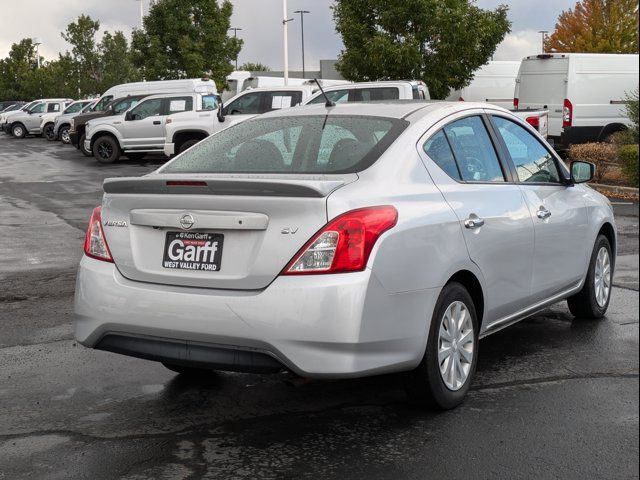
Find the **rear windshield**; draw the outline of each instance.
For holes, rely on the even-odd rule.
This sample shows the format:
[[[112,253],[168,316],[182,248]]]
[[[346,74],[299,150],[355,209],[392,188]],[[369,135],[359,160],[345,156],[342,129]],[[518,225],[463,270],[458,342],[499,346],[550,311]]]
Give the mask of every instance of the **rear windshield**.
[[[353,173],[366,169],[374,163],[409,124],[403,120],[379,117],[318,115],[314,116],[284,117],[249,120],[224,130],[195,146],[161,169],[162,173]]]

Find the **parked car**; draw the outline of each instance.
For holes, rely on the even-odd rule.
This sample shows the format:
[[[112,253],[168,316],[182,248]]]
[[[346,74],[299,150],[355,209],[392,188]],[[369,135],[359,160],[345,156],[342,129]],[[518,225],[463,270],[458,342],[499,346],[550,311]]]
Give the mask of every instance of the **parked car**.
[[[455,101],[487,102],[508,109],[512,108],[514,94],[517,77],[521,62],[519,61],[490,61],[475,72],[474,77],[470,84],[462,89],[458,90],[452,90],[446,100]]]
[[[8,112],[17,110],[23,107],[28,102],[18,102],[12,103],[8,105],[7,106],[6,101],[3,107],[5,108],[0,109],[0,114],[4,113],[8,113]]]
[[[133,160],[150,153],[165,153],[169,143],[173,150],[182,151],[204,139],[214,131],[220,98],[216,93],[204,94],[196,93],[189,94],[178,93],[147,96],[125,114],[91,120],[86,125],[84,150],[91,151],[100,163],[112,163],[118,161],[122,154]]]
[[[55,118],[53,129],[53,139],[59,139],[63,144],[67,144],[71,143],[70,131],[72,118],[73,119],[80,115],[90,112],[98,100],[90,100],[87,104],[85,101],[85,105],[79,112],[69,112],[70,107],[62,114]]]
[[[638,87],[639,75],[639,55],[595,54],[543,54],[526,57],[522,62],[517,80],[513,107],[521,109],[532,108],[549,109],[549,135],[559,146],[566,147],[571,144],[605,140],[614,133],[626,128],[631,124],[625,109],[625,97]]]
[[[45,138],[51,141],[57,140],[57,136],[55,132],[55,123],[57,118],[61,116],[67,116],[79,113],[82,110],[88,105],[96,102],[93,100],[79,100],[70,104],[61,112],[52,112],[44,114],[41,119],[40,131]]]
[[[0,114],[0,129],[5,133],[10,134],[10,119],[16,115],[26,112],[37,106],[42,100],[35,100],[24,105],[20,108],[12,111],[5,112]]]
[[[372,82],[345,84],[332,86],[322,87],[329,99],[336,104],[346,102],[362,102],[392,100],[430,100],[429,91],[426,84],[421,81],[383,81],[379,82]],[[305,102],[305,105],[324,103],[326,102],[325,97],[319,90],[314,96]]]
[[[576,161],[569,169],[532,127],[500,107],[474,103],[418,103],[403,102],[309,107],[277,110],[220,131],[144,177],[106,179],[102,204],[93,211],[85,239],[85,254],[80,263],[75,298],[75,338],[85,346],[158,361],[177,372],[203,372],[211,369],[256,372],[292,371],[304,377],[338,379],[404,371],[407,391],[416,401],[446,409],[460,404],[471,385],[478,358],[478,340],[565,298],[576,318],[601,318],[608,308],[616,249],[616,228],[609,200],[582,183],[593,177],[594,165]]]
[[[136,99],[136,103],[140,99],[152,94],[169,93],[190,93],[194,92],[206,94],[213,92],[217,93],[215,82],[206,78],[201,79],[193,79],[139,82],[119,85],[110,89],[98,100],[91,113],[95,114],[92,118],[111,115],[115,112],[109,110],[115,108],[112,100],[125,98]],[[80,116],[72,120],[70,133],[71,143],[87,156],[93,156],[92,152],[84,150],[84,124],[91,118]],[[124,104],[119,104],[117,114],[125,112],[131,105],[123,110]]]
[[[230,117],[229,120],[235,123],[245,120],[254,116],[278,109],[297,106],[302,104],[312,97],[314,93],[319,90],[317,85],[300,85],[296,86],[282,86],[259,88],[252,88],[244,91],[225,102],[221,113],[225,118]]]
[[[39,135],[42,133],[41,126],[41,121],[44,115],[48,113],[60,113],[74,100],[68,99],[44,99],[28,110],[19,113],[11,117],[7,127],[9,132],[16,138],[23,138],[27,135]]]
[[[24,103],[17,100],[9,100],[7,101],[0,101],[0,112],[4,111],[7,108],[13,105],[20,103]]]

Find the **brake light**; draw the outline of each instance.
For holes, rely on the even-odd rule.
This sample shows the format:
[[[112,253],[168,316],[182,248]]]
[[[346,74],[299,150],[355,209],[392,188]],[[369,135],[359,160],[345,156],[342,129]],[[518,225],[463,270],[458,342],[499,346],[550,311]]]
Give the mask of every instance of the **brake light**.
[[[463,97],[459,97],[458,101],[460,102],[464,102],[465,101]]]
[[[391,206],[377,206],[350,211],[335,218],[316,234],[311,239],[294,257],[284,270],[283,275],[329,274],[361,271],[365,269],[371,252],[377,240],[382,234],[396,225],[398,216],[397,210]]]
[[[573,106],[571,102],[567,99],[564,100],[563,111],[563,127],[570,127],[572,126],[573,114]]]
[[[85,238],[84,247],[84,251],[85,255],[98,260],[109,262],[113,262],[113,260],[103,230],[101,216],[101,207],[99,206],[93,210],[89,223]]]
[[[536,116],[531,116],[526,118],[526,122],[530,124],[533,127],[537,129],[539,129],[540,123],[540,118]]]
[[[514,109],[518,109],[519,107],[519,98],[515,98],[514,97],[513,102]]]

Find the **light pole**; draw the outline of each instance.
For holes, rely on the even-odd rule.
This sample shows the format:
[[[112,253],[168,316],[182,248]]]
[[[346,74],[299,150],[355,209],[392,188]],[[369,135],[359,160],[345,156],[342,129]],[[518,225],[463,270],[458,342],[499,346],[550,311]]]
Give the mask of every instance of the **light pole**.
[[[548,31],[541,31],[537,32],[540,33],[542,38],[542,53],[545,53],[545,41],[547,37]]]
[[[143,0],[136,0],[139,1],[140,13],[139,11],[140,19],[140,28],[143,29],[144,27],[144,11]]]
[[[40,69],[41,67],[41,62],[39,52],[39,47],[42,43],[40,38],[37,37],[32,39],[34,45],[36,50],[36,54],[37,68]]]
[[[234,31],[234,38],[237,38],[237,32],[244,30],[241,28],[232,27],[228,29]],[[236,56],[235,62],[235,66],[236,72],[238,69],[238,56]]]
[[[283,36],[284,58],[284,85],[287,86],[289,78],[289,70],[288,47],[288,23],[294,19],[287,18],[288,16],[287,0],[283,0],[283,21],[282,19],[283,27]]]
[[[304,78],[306,77],[305,60],[305,54],[304,31],[304,15],[307,14],[311,13],[310,11],[302,10],[298,10],[293,13],[300,14],[301,24],[301,30],[302,52],[302,77]]]

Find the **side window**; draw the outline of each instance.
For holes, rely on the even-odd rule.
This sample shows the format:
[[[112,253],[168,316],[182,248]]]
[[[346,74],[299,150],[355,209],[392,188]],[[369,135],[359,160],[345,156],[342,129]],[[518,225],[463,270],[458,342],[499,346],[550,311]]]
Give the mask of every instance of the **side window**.
[[[113,100],[113,96],[105,96],[94,106],[93,111],[100,112],[105,110],[108,103],[109,103]]]
[[[263,95],[260,93],[249,93],[237,99],[225,107],[225,115],[237,115],[250,114],[254,115],[264,113],[262,110],[262,101]]]
[[[326,92],[328,98],[335,103],[345,103],[349,101],[349,92],[348,88],[343,90],[338,90]],[[326,102],[325,97],[321,94],[309,102],[309,104],[318,104]]]
[[[149,117],[156,116],[160,116],[162,113],[163,99],[151,99],[143,102],[138,105],[131,111],[132,117],[135,120],[142,120]]]
[[[203,111],[213,111],[218,109],[218,97],[215,95],[203,95],[201,99],[201,103],[200,110]]]
[[[463,181],[478,182],[504,182],[505,178],[493,144],[481,117],[477,116],[472,116],[454,122],[443,128],[451,146]]]
[[[292,91],[279,91],[277,92],[272,92],[265,94],[266,98],[266,107],[268,111],[292,107],[298,105],[302,102],[302,92]]]
[[[47,105],[47,113],[57,112],[60,111],[60,104],[58,103],[51,103]]]
[[[193,97],[174,97],[168,99],[168,114],[172,114],[184,112],[193,110]]]
[[[354,92],[354,101],[359,102],[394,100],[398,100],[400,96],[398,87],[377,87],[373,88],[356,89]]]
[[[125,112],[131,108],[139,103],[140,99],[136,99],[128,98],[116,104],[113,109],[115,114],[121,114]]]
[[[457,180],[461,180],[460,174],[457,167],[455,159],[444,132],[440,130],[426,142],[423,148],[426,154],[443,170],[451,177]]]
[[[45,109],[45,105],[44,103],[41,103],[37,104],[29,110],[30,112],[35,114],[42,113],[43,113]]]
[[[561,182],[558,168],[552,155],[533,135],[516,123],[501,117],[493,117],[494,121],[512,159],[515,165],[519,181],[529,183],[549,183],[556,184]]]

